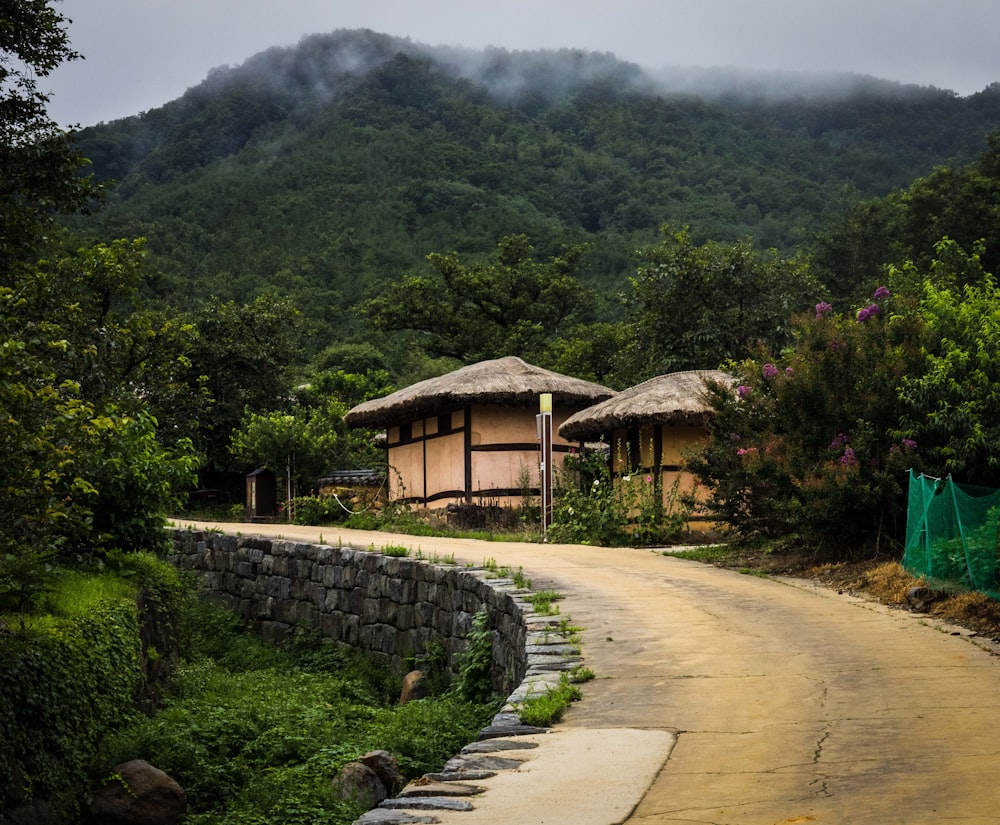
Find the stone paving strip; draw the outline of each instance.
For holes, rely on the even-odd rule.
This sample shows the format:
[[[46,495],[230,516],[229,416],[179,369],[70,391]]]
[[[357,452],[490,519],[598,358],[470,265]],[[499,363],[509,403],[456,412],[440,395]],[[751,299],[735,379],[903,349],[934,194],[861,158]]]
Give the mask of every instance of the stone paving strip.
[[[582,662],[579,646],[567,642],[559,630],[566,617],[535,614],[529,601],[520,601],[528,631],[526,641],[527,667],[524,678],[508,697],[502,709],[494,716],[491,725],[481,730],[477,741],[466,745],[461,752],[447,761],[440,772],[426,774],[408,784],[396,797],[387,799],[355,821],[354,825],[421,823],[439,823],[442,819],[422,812],[470,812],[476,810],[473,800],[489,788],[483,781],[496,778],[501,771],[519,771],[530,759],[525,753],[538,748],[538,738],[548,736],[548,729],[522,724],[517,709],[528,697],[542,695],[559,686],[562,675]],[[515,591],[514,598],[530,595],[530,591]],[[490,584],[503,589],[508,582],[498,581]]]
[[[525,620],[529,629],[526,645],[528,667],[522,683],[511,693],[502,709],[476,739],[444,764],[442,771],[427,774],[407,785],[395,798],[387,799],[355,821],[354,825],[409,825],[416,822],[437,825],[495,825],[500,822],[516,824],[544,822],[548,825],[607,825],[625,820],[666,761],[677,738],[664,730],[540,728],[522,724],[516,708],[527,698],[558,687],[561,675],[582,663],[579,646],[567,643],[560,632],[566,617],[537,615],[525,602]]]
[[[408,785],[398,797],[386,801],[357,820],[356,825],[405,825],[409,823],[433,823],[437,825],[483,825],[541,823],[548,825],[608,825],[625,820],[666,761],[675,740],[673,735],[663,731],[558,728],[542,733],[525,733],[515,738],[475,742],[450,761],[442,773],[429,775]],[[463,793],[452,793],[446,786],[456,784]],[[497,756],[482,750],[494,746]]]

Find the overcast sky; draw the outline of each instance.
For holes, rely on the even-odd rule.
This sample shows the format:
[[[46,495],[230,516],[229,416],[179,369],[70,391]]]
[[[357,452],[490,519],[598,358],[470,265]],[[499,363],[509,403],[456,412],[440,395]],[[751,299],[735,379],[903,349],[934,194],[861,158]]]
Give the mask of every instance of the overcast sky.
[[[146,111],[174,99],[205,78],[211,68],[237,64],[268,47],[294,45],[303,35],[362,27],[432,45],[496,46],[512,50],[573,48],[610,53],[648,68],[727,66],[798,71],[851,72],[971,94],[1000,79],[1000,0],[635,0],[263,0],[61,0],[54,7],[74,22],[68,27],[73,47],[86,58],[65,65],[41,82],[53,95],[49,113],[62,125],[88,125]]]

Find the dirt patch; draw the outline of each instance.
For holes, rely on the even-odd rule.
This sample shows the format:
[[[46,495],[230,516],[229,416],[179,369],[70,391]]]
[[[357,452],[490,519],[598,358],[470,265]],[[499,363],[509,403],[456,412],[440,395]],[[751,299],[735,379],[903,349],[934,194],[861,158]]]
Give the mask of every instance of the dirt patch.
[[[902,609],[920,612],[1000,642],[1000,602],[984,594],[960,590],[956,587],[910,576],[897,560],[880,557],[849,560],[831,560],[806,552],[769,552],[735,550],[711,563],[760,575],[782,575],[812,580],[824,586]]]

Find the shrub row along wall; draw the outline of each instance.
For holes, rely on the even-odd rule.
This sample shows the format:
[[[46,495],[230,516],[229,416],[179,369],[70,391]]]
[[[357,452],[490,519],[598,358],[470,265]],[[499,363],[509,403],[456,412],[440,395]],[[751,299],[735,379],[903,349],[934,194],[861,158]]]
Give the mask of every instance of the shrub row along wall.
[[[173,533],[172,561],[181,568],[202,572],[206,590],[219,595],[232,610],[251,621],[264,637],[276,641],[285,638],[297,624],[316,627],[327,637],[387,658],[394,672],[402,673],[410,656],[422,652],[429,643],[440,643],[452,657],[464,650],[474,614],[483,606],[488,610],[493,637],[492,687],[503,694],[522,681],[526,670],[526,627],[521,604],[513,597],[517,590],[509,580],[488,578],[486,571],[433,563],[343,546],[314,545],[266,538],[176,529]]]

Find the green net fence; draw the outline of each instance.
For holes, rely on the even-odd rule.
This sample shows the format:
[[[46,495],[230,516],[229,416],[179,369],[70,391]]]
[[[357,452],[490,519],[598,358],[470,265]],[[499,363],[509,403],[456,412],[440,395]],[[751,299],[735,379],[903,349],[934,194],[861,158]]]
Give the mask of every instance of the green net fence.
[[[932,580],[950,582],[1000,598],[1000,581],[998,577],[998,558],[1000,554],[1000,490],[959,484],[948,478],[940,479],[917,474],[910,470],[906,539],[903,566],[910,574]]]

